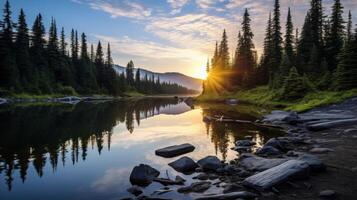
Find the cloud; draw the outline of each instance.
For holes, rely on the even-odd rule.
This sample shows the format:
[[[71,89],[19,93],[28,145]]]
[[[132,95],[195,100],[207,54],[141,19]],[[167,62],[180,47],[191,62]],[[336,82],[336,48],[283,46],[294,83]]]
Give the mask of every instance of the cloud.
[[[170,13],[171,15],[175,15],[181,13],[182,7],[188,3],[190,1],[188,0],[167,0],[167,3],[169,3],[172,9],[173,7],[173,9]]]
[[[112,18],[122,17],[138,19],[143,19],[152,15],[152,9],[144,7],[142,4],[137,3],[133,1],[126,0],[120,1],[114,1],[106,0],[108,1],[94,0],[71,0],[78,3],[85,3],[89,4],[92,9],[99,10],[110,14]]]

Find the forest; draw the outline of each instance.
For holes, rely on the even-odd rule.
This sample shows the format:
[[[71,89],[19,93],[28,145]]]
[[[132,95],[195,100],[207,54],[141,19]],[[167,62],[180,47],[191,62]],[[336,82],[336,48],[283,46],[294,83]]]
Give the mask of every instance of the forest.
[[[12,14],[9,1],[6,1],[3,11],[3,18],[0,23],[0,95],[3,96],[22,93],[38,95],[49,94],[76,95],[83,95],[102,94],[116,96],[121,96],[128,92],[138,92],[144,94],[186,94],[195,92],[177,84],[160,81],[159,77],[155,77],[141,76],[138,69],[134,75],[134,64],[132,60],[127,64],[126,72],[118,75],[113,68],[114,65],[109,42],[105,50],[100,41],[94,48],[93,44],[88,45],[86,33],[79,34],[77,30],[72,29],[70,33],[70,41],[68,45],[67,42],[64,28],[62,27],[60,31],[57,30],[56,20],[52,18],[49,30],[46,33],[42,15],[38,14],[30,30],[26,21],[26,15],[21,8],[16,24],[12,19]]]
[[[213,57],[207,65],[208,78],[203,85],[204,95],[253,89],[262,86],[268,87],[270,91],[274,91],[274,98],[287,101],[294,100],[304,97],[308,93],[320,91],[342,91],[357,88],[357,29],[353,31],[351,11],[348,12],[348,19],[343,19],[344,8],[340,0],[334,0],[331,15],[327,16],[321,0],[311,0],[309,9],[305,17],[304,25],[301,29],[294,27],[290,7],[286,16],[285,33],[282,33],[280,7],[280,0],[275,0],[273,11],[269,15],[265,31],[264,48],[262,55],[258,56],[253,41],[254,34],[251,28],[251,17],[247,8],[242,19],[241,28],[239,32],[237,46],[233,58],[230,58],[227,35],[224,29],[220,43],[216,43]]]

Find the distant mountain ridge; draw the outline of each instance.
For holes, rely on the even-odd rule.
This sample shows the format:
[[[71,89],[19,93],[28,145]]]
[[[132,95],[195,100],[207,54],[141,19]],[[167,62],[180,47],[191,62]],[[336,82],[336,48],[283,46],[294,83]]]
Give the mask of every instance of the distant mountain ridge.
[[[150,78],[153,74],[155,78],[159,77],[161,82],[168,82],[175,83],[182,86],[186,87],[186,88],[195,90],[200,91],[202,90],[202,80],[197,78],[195,78],[176,72],[172,72],[160,73],[154,72],[144,69],[139,68],[140,70],[140,74],[141,78],[144,78],[146,74]],[[114,70],[119,74],[124,72],[125,74],[126,69],[125,67],[118,65],[114,65]],[[134,75],[136,72],[137,68],[134,69]]]

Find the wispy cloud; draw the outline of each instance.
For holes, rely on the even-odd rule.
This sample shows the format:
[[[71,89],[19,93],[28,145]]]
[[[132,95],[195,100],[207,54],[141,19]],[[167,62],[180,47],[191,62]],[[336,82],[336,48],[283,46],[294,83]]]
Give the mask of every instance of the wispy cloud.
[[[107,0],[109,1],[97,0],[71,0],[78,3],[85,3],[89,4],[92,9],[99,10],[108,13],[113,18],[122,17],[138,19],[143,19],[152,15],[152,9],[144,7],[143,5],[138,3],[134,1],[125,0],[121,1],[113,1]]]

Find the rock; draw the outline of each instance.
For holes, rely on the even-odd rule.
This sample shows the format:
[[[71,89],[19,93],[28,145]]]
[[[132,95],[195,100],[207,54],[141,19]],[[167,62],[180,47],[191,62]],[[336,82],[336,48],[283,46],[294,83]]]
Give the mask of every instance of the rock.
[[[236,99],[226,99],[225,102],[226,104],[231,105],[237,105],[238,104],[238,100]]]
[[[264,146],[270,146],[275,148],[281,151],[285,151],[286,149],[284,145],[284,144],[283,140],[279,140],[275,138],[272,138],[270,139],[266,142]]]
[[[244,186],[253,188],[259,190],[264,190],[269,189],[274,186],[287,181],[293,178],[297,178],[298,177],[300,178],[308,176],[309,172],[309,166],[306,162],[297,160],[290,160],[282,164],[249,177],[244,180],[243,183]]]
[[[276,124],[286,123],[291,124],[297,124],[295,123],[299,122],[299,116],[296,114],[298,113],[292,112],[283,111],[275,110],[277,111],[272,111],[271,114],[264,116],[263,120],[262,121],[264,122]]]
[[[312,153],[320,154],[332,152],[335,150],[328,148],[313,148],[309,151]]]
[[[194,177],[193,178],[193,179],[204,180],[208,180],[209,178],[208,174],[204,173],[200,173],[200,174]]]
[[[258,197],[258,195],[250,192],[244,191],[241,191],[237,192],[229,193],[225,194],[221,194],[206,196],[196,198],[196,200],[233,200],[241,198],[244,199],[253,199],[257,197]]]
[[[202,159],[201,159],[197,162],[200,167],[204,170],[211,170],[215,171],[217,169],[222,167],[223,165],[219,159],[215,156],[208,156],[206,157]]]
[[[69,97],[56,98],[55,101],[65,103],[73,104],[77,103],[81,101],[81,98],[74,96],[67,96]]]
[[[223,193],[229,193],[241,190],[244,188],[240,185],[235,183],[231,183],[233,184],[227,184],[224,188]]]
[[[157,170],[148,165],[142,164],[138,165],[140,166],[135,166],[130,175],[130,181],[133,185],[146,186],[150,184],[154,179],[160,175],[160,172]]]
[[[133,186],[129,188],[128,187],[127,191],[132,194],[136,196],[137,196],[143,193],[143,192],[140,187],[136,186]]]
[[[270,156],[282,154],[281,153],[278,149],[274,148],[276,147],[268,146],[264,146],[255,152],[257,153],[255,154],[259,155],[263,155]]]
[[[278,158],[270,159],[260,157],[250,154],[244,154],[241,156],[240,165],[241,166],[250,171],[263,171],[272,168],[281,164],[289,160],[287,159],[282,159]]]
[[[320,171],[324,171],[326,169],[326,165],[316,156],[309,154],[300,154],[297,160],[303,161],[307,163],[312,171],[316,171],[316,172]]]
[[[252,146],[256,144],[257,143],[250,140],[239,140],[235,142],[236,146],[242,146],[247,147],[248,146]]]
[[[349,125],[353,125],[357,123],[357,118],[353,118],[351,119],[347,119],[337,120],[326,122],[319,123],[311,125],[308,125],[307,128],[312,131],[319,131],[333,128],[341,126]]]
[[[235,148],[234,146],[232,150],[236,151],[240,153],[246,153],[251,151],[251,147],[247,146],[236,146]]]
[[[156,150],[155,153],[156,155],[168,158],[174,157],[180,155],[194,151],[195,147],[193,145],[186,143],[184,144],[171,146]]]
[[[336,193],[335,191],[331,190],[325,190],[323,191],[322,191],[319,193],[319,197],[326,198],[331,198],[335,197]]]
[[[153,181],[160,183],[165,186],[170,185],[183,185],[185,181],[183,178],[177,176],[175,180],[173,180],[165,178],[154,178]]]
[[[176,171],[185,173],[189,172],[193,172],[198,166],[195,161],[190,158],[186,156],[180,158],[179,159],[168,164],[170,166],[176,170]]]
[[[8,102],[7,99],[3,98],[0,98],[0,105],[3,104],[7,103]]]
[[[186,193],[193,192],[200,193],[205,191],[211,187],[211,183],[208,181],[204,181],[202,182],[195,182],[190,185],[191,186],[182,187],[177,190],[177,192],[182,193]]]

